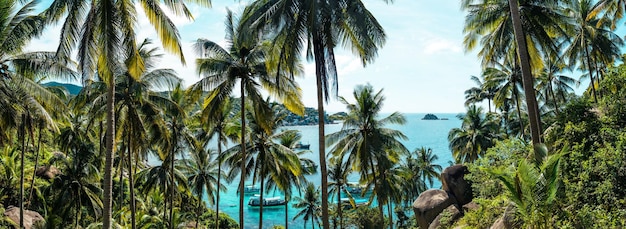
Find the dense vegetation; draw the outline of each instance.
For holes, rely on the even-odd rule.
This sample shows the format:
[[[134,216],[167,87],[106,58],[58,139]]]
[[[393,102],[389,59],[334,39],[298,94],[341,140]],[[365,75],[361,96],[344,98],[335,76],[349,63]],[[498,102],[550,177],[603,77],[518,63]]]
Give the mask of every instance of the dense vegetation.
[[[135,32],[137,12],[133,1],[111,0],[89,1],[54,1],[40,14],[33,14],[37,1],[0,0],[0,214],[12,206],[41,213],[46,220],[38,226],[50,228],[120,227],[131,228],[171,228],[185,226],[220,228],[243,228],[244,209],[243,186],[248,178],[259,184],[263,191],[280,190],[291,205],[301,210],[292,219],[302,217],[306,225],[347,228],[415,227],[407,215],[408,205],[437,178],[442,166],[434,164],[438,157],[429,148],[407,149],[400,142],[407,137],[388,125],[405,123],[402,113],[381,116],[384,94],[369,84],[356,87],[352,98],[338,98],[346,107],[346,113],[332,115],[342,120],[342,130],[324,136],[324,125],[319,125],[319,161],[312,161],[296,148],[300,133],[277,128],[280,123],[294,123],[294,113],[311,119],[306,122],[326,123],[331,118],[324,113],[323,104],[338,89],[334,50],[337,44],[351,48],[364,64],[371,63],[386,39],[383,29],[360,0],[315,1],[253,0],[239,17],[229,12],[226,19],[228,47],[223,47],[214,41],[199,39],[195,42],[197,71],[203,79],[184,89],[175,71],[159,68],[160,49],[149,40],[137,41]],[[471,77],[478,85],[466,91],[468,111],[459,117],[464,123],[449,132],[450,148],[457,162],[469,164],[479,210],[468,212],[456,225],[485,229],[501,216],[520,228],[561,228],[626,227],[626,201],[626,65],[619,64],[623,40],[614,32],[626,8],[622,0],[537,1],[533,0],[505,1],[464,0],[460,2],[467,15],[464,31],[467,50],[477,49],[484,68],[480,77]],[[176,28],[157,3],[138,1],[159,35],[162,47],[185,62]],[[315,62],[319,105],[316,111],[303,108],[300,88],[293,76],[302,74],[300,57],[305,55]],[[23,53],[24,47],[50,24],[63,23],[58,51]],[[229,181],[240,185],[239,223],[219,211],[220,195]],[[352,196],[347,190],[347,175],[357,173],[375,207],[356,207],[352,197],[345,202],[338,196]],[[85,83],[76,97],[43,82],[52,78],[80,79]],[[590,82],[582,97],[571,93],[577,81],[567,73],[573,71]],[[184,1],[164,1],[162,5],[178,14],[192,17]],[[303,176],[314,172],[314,163],[320,167],[321,187],[312,186]],[[1,214],[0,227],[23,226],[22,220],[12,221]],[[210,0],[192,1],[210,7]],[[487,111],[476,103],[487,100]],[[155,88],[168,88],[167,92],[155,92]]]

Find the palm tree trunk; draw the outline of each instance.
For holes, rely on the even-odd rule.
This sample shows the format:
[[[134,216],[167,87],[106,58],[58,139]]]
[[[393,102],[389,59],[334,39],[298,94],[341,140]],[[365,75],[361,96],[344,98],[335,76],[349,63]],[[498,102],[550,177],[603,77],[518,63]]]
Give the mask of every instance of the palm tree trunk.
[[[549,92],[551,97],[552,97],[554,108],[555,106],[555,113],[558,117],[559,113],[559,109],[556,96],[555,95],[551,81],[550,81],[548,85]]]
[[[26,118],[26,114],[22,114],[22,122],[21,126],[20,135],[22,139],[22,147],[20,158],[20,194],[19,198],[20,216],[19,224],[20,228],[24,228],[24,208],[23,204],[24,194],[24,158],[26,147],[26,124],[25,126]]]
[[[124,166],[123,168],[124,160],[124,151],[122,147],[119,152],[120,153],[119,158],[119,168],[118,166],[119,174],[119,199],[118,210],[121,211],[124,205],[123,176],[123,172]],[[121,224],[123,215],[121,213],[119,219]]]
[[[217,145],[218,151],[218,172],[217,185],[216,204],[216,208],[215,223],[216,229],[219,229],[219,211],[220,195],[221,177],[222,173],[221,168],[221,163],[222,165],[221,158],[222,152],[220,140],[222,139],[221,134],[221,132],[218,137],[218,147]]]
[[[378,180],[376,174],[376,170],[374,166],[373,160],[370,159],[369,161],[370,163],[371,169],[373,176],[374,184],[374,188],[376,193],[378,204],[378,208],[381,219],[381,222],[384,221],[383,208],[380,194],[378,184]]]
[[[587,66],[589,71],[590,83],[592,90],[594,101],[596,103],[598,102],[597,98],[597,94],[595,88],[595,83],[593,75],[593,70],[591,60],[589,54],[588,48],[585,44],[585,53],[587,62]]]
[[[170,204],[169,223],[169,228],[172,229],[174,228],[173,221],[173,213],[174,205],[173,207],[174,192],[176,187],[174,179],[174,164],[176,148],[177,142],[176,144],[176,140],[172,148],[170,166],[170,177],[171,181],[170,190],[170,196],[169,200]],[[178,135],[173,135],[176,136]]]
[[[199,220],[200,216],[200,214],[196,213],[195,225],[195,229],[197,229],[199,224],[200,224]],[[200,208],[202,201],[202,195],[201,193],[200,198],[198,204],[197,209],[201,209]],[[216,226],[218,223],[219,225],[219,221],[215,221]]]
[[[265,155],[264,154],[263,156],[264,152],[261,148],[261,152],[259,152],[263,155],[259,155],[260,157],[261,170],[259,174],[260,178],[260,192],[259,211],[259,229],[262,229],[263,227],[262,220],[263,222],[263,216],[264,196],[264,168],[263,159]]]
[[[131,132],[129,132],[128,143],[128,150],[127,155],[128,159],[128,163],[129,185],[130,198],[131,222],[131,227],[132,229],[136,229],[135,203],[134,190],[134,181],[132,165],[133,165],[132,160],[132,141],[130,135]]]
[[[288,229],[288,203],[287,199],[288,200],[287,196],[285,196],[285,202],[286,200],[285,207],[285,229]]]
[[[344,184],[338,184],[337,199],[338,197],[337,205],[338,203],[337,207],[339,218],[339,224],[341,229],[343,228],[342,211],[343,205],[342,207],[341,199],[341,195],[342,185]]]
[[[537,105],[530,63],[524,32],[522,27],[518,4],[517,0],[509,0],[509,3],[514,30],[516,42],[518,46],[518,57],[521,64],[523,84],[528,109],[531,132],[531,138],[534,146],[541,143],[540,134],[540,118],[538,114]]]
[[[41,147],[42,137],[43,121],[40,121],[38,127],[39,127],[38,136],[38,141],[36,150],[35,161],[34,169],[32,178],[31,182],[29,198],[28,203],[29,205],[29,207],[32,200],[32,199],[36,176],[36,172],[38,167],[39,157]]]
[[[514,95],[516,102],[516,109],[518,116],[518,120],[520,127],[520,134],[522,138],[524,137],[525,129],[523,123],[523,121],[521,111],[519,96],[516,89],[514,89]]]
[[[107,118],[106,126],[107,124],[106,137],[106,149],[105,158],[104,177],[103,210],[103,229],[111,229],[112,219],[112,169],[114,150],[114,142],[115,140],[114,135],[115,129],[114,122],[115,118],[114,111],[114,103],[115,85],[114,78],[111,74],[108,77],[108,85],[109,89],[107,93],[107,103],[106,107],[107,111]]]
[[[245,133],[246,129],[245,116],[245,93],[244,82],[240,82],[241,84],[240,93],[241,91],[241,102],[240,100],[241,108],[241,141],[240,146],[241,144],[241,150],[240,173],[240,177],[239,190],[240,194],[239,205],[239,221],[240,229],[244,229],[244,216],[243,212],[244,200],[244,186],[246,174],[245,171],[246,154]]]
[[[327,179],[328,175],[326,162],[325,147],[325,131],[324,100],[322,80],[323,75],[322,70],[325,66],[322,65],[324,56],[319,35],[315,34],[313,39],[314,47],[314,52],[316,68],[316,81],[317,89],[318,111],[318,143],[319,163],[321,179],[322,217],[322,225],[324,229],[329,229],[328,197],[328,184]]]

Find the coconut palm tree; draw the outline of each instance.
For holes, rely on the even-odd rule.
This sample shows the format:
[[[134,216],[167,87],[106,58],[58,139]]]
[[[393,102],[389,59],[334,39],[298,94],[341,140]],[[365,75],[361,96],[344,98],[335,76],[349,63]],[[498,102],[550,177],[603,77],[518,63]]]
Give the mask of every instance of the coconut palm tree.
[[[572,85],[578,85],[579,81],[572,78],[562,73],[565,67],[562,61],[555,61],[555,57],[546,57],[546,61],[550,63],[546,63],[546,67],[537,78],[538,80],[537,89],[540,93],[539,98],[543,97],[547,104],[549,104],[554,107],[555,114],[558,115],[560,107],[566,100],[566,94],[574,91]]]
[[[307,182],[303,197],[295,197],[295,202],[293,205],[294,208],[301,209],[294,217],[294,220],[301,217],[304,219],[304,226],[311,219],[311,225],[313,229],[315,228],[315,224],[320,224],[319,214],[320,210],[320,191],[316,188],[314,184],[310,182]]]
[[[477,87],[473,87],[469,89],[464,92],[466,100],[465,105],[466,106],[480,102],[484,101],[486,99],[488,102],[488,108],[491,113],[491,103],[495,96],[496,91],[496,87],[487,87],[485,84],[485,75],[482,75],[482,80],[475,76],[471,76],[471,80],[477,84]]]
[[[247,145],[246,139],[243,133],[246,129],[246,103],[247,98],[252,102],[255,116],[264,117],[269,117],[272,111],[261,95],[260,87],[266,90],[274,97],[282,101],[289,110],[302,115],[304,109],[300,100],[301,92],[296,82],[284,71],[268,69],[269,61],[266,57],[268,48],[262,44],[258,36],[251,35],[249,28],[233,16],[232,12],[228,11],[226,22],[226,37],[231,47],[223,48],[216,43],[205,39],[198,39],[194,45],[196,52],[201,56],[197,60],[197,72],[204,77],[190,88],[195,91],[210,90],[207,101],[208,107],[207,113],[212,114],[217,113],[218,106],[233,93],[236,83],[240,84],[241,129],[242,131],[240,144]],[[241,160],[240,171],[242,172],[239,186],[240,196],[240,210],[239,215],[240,227],[244,228],[243,204],[244,198],[243,187],[245,180],[245,160]],[[265,121],[257,123],[268,132],[270,132],[269,122]],[[242,158],[246,158],[246,147],[241,147]],[[261,117],[259,120],[268,120]]]
[[[204,103],[202,111],[197,115],[200,115],[200,123],[204,124],[201,129],[198,138],[204,144],[203,148],[207,148],[210,141],[215,138],[217,146],[217,170],[221,175],[217,176],[217,185],[222,183],[221,179],[222,177],[222,166],[224,159],[222,146],[226,146],[229,140],[235,142],[237,137],[234,129],[233,120],[235,117],[233,110],[232,97],[224,100],[222,104],[210,104]],[[215,205],[216,209],[215,222],[219,222],[219,214],[220,192],[225,190],[221,190],[221,185],[218,185],[216,192],[215,190],[216,198]],[[219,106],[215,114],[208,114],[213,109],[208,106],[211,105],[215,105]],[[216,227],[219,228],[219,223],[216,223]]]
[[[199,205],[203,203],[205,191],[207,194],[209,204],[214,205],[216,204],[215,197],[218,187],[220,186],[225,189],[224,185],[218,182],[218,178],[224,175],[217,168],[220,163],[217,159],[217,155],[215,151],[211,150],[197,150],[190,153],[191,158],[180,161],[182,172],[187,176],[188,184],[193,194],[197,196]],[[200,215],[196,215],[196,224],[199,224],[199,219]]]
[[[482,107],[471,105],[468,109],[466,114],[461,114],[456,117],[462,120],[462,124],[461,128],[453,128],[449,133],[448,137],[450,150],[458,163],[475,161],[480,156],[484,154],[488,148],[492,147],[495,143],[494,141],[500,138],[499,132],[500,126],[494,115],[490,113],[484,114]]]
[[[520,67],[511,62],[515,59],[507,59],[503,64],[497,63],[495,67],[490,67],[483,70],[483,74],[486,82],[485,83],[486,86],[495,89],[494,104],[495,102],[496,107],[500,107],[504,106],[511,101],[513,101],[519,118],[520,131],[520,135],[524,137],[524,125],[521,120],[522,114],[522,98],[523,94],[522,89],[523,88],[521,76]]]
[[[286,147],[294,150],[294,153],[299,157],[300,174],[296,174],[290,170],[285,170],[271,169],[269,172],[266,190],[280,190],[285,196],[285,229],[288,229],[288,223],[289,219],[288,212],[288,205],[294,192],[296,191],[300,192],[306,185],[306,180],[305,175],[311,175],[317,173],[317,168],[313,160],[303,157],[304,154],[311,153],[307,150],[296,151],[296,145],[300,142],[302,135],[297,131],[289,131],[280,135],[278,139],[278,143]]]
[[[332,95],[337,93],[337,74],[334,51],[336,45],[343,44],[356,52],[364,65],[373,61],[377,54],[378,49],[384,44],[386,36],[381,26],[360,0],[317,1],[303,0],[292,1],[282,0],[254,1],[246,12],[248,23],[259,30],[269,27],[276,35],[274,43],[277,66],[291,72],[296,71],[299,58],[306,49],[308,59],[315,61],[318,106],[319,162],[321,174],[322,216],[323,225],[325,229],[329,228],[328,214],[327,169],[325,154],[324,107],[324,102],[328,102]]]
[[[108,83],[106,134],[106,150],[104,172],[104,195],[103,228],[107,229],[111,228],[112,167],[115,143],[114,117],[115,71],[122,68],[117,60],[127,60],[130,74],[134,77],[139,77],[145,66],[141,57],[136,51],[136,39],[137,13],[134,1],[114,0],[92,1],[70,0],[54,0],[46,10],[42,13],[50,24],[63,20],[59,45],[55,56],[62,61],[68,61],[70,56],[77,48],[78,64],[84,79],[90,79],[96,73],[101,80]],[[150,22],[155,28],[164,48],[180,57],[181,62],[185,63],[177,29],[164,11],[161,5],[153,1],[140,0],[140,4]],[[177,15],[182,15],[192,19],[191,12],[186,6],[184,1],[163,1],[164,5]],[[193,1],[204,6],[210,6],[210,0]]]
[[[188,94],[183,89],[181,84],[177,84],[167,95],[169,107],[165,111],[165,125],[168,131],[168,133],[160,137],[161,145],[165,150],[169,152],[171,159],[168,160],[170,164],[168,172],[170,176],[169,180],[179,182],[175,177],[177,176],[175,167],[176,155],[184,155],[185,152],[201,150],[200,145],[191,129],[188,128],[190,120],[187,115],[195,104],[188,100]],[[169,190],[169,194],[170,216],[169,215],[170,229],[174,228],[173,219],[174,221],[174,197],[177,191],[177,186],[187,187],[186,184],[176,184],[172,183]]]
[[[565,54],[569,59],[570,66],[574,66],[579,60],[585,60],[580,63],[581,69],[587,69],[590,80],[590,86],[595,103],[597,102],[596,83],[599,83],[599,75],[594,75],[598,67],[598,63],[594,59],[601,59],[610,61],[618,58],[621,53],[619,49],[623,43],[622,39],[610,30],[608,21],[603,23],[599,17],[593,17],[595,9],[598,5],[593,6],[593,1],[589,0],[580,0],[571,2],[567,6],[567,11],[573,18],[572,25],[575,29],[572,35],[572,39],[569,47],[565,50]],[[594,54],[599,54],[602,56],[594,56]]]
[[[330,164],[328,173],[330,182],[329,183],[329,192],[334,194],[330,194],[332,199],[335,193],[336,194],[337,202],[337,211],[339,218],[339,228],[343,228],[343,208],[344,204],[341,197],[344,192],[353,208],[355,204],[351,193],[347,191],[348,180],[348,176],[351,172],[349,164],[344,162],[343,157],[330,157]]]
[[[599,0],[594,7],[594,9],[590,15],[590,17],[598,17],[599,14],[602,14],[602,18],[601,23],[603,23],[607,21],[611,23],[610,26],[611,30],[616,30],[616,25],[619,20],[623,18],[624,13],[626,9],[626,1],[622,0]]]
[[[342,129],[338,132],[332,133],[327,136],[327,143],[332,146],[331,153],[336,157],[340,156],[345,158],[351,166],[353,170],[359,172],[362,181],[372,181],[374,185],[374,193],[382,192],[378,186],[378,181],[377,174],[382,171],[378,171],[376,164],[387,165],[392,165],[395,160],[396,163],[400,155],[408,153],[408,151],[400,141],[402,139],[406,139],[406,136],[397,130],[387,128],[386,125],[393,124],[404,124],[406,121],[402,114],[395,112],[388,116],[380,119],[378,118],[384,102],[385,98],[382,94],[382,90],[374,92],[372,85],[358,85],[353,93],[356,103],[352,104],[348,102],[345,98],[340,97],[340,101],[346,105],[348,111],[348,115],[344,120]],[[383,217],[383,211],[382,204],[379,204],[379,212],[382,219]],[[377,195],[378,203],[383,203],[382,196]],[[388,161],[393,163],[385,163]]]
[[[416,155],[416,159],[419,167],[419,171],[418,175],[424,182],[428,181],[428,184],[431,188],[433,185],[433,179],[440,179],[439,175],[442,170],[442,166],[434,162],[438,160],[438,155],[434,154],[431,148],[426,148],[422,147],[414,150],[410,156],[412,159],[412,155]]]
[[[253,178],[253,183],[259,182],[260,186],[260,200],[264,198],[266,179],[271,180],[274,184],[282,186],[286,183],[285,178],[277,177],[283,175],[291,177],[300,177],[302,174],[302,166],[298,155],[291,148],[280,143],[279,140],[285,135],[292,135],[297,130],[286,130],[278,131],[278,125],[281,121],[273,115],[269,116],[258,116],[255,114],[250,114],[252,118],[249,123],[250,131],[249,135],[251,140],[245,144],[239,144],[230,149],[228,158],[229,164],[241,163],[242,159],[249,167],[244,171],[250,171]],[[263,226],[263,203],[261,200],[259,208],[259,229]],[[248,153],[247,158],[241,158],[242,154],[237,154],[237,149],[246,147]],[[270,123],[270,132],[267,132],[262,123]],[[233,170],[240,172],[239,170]]]

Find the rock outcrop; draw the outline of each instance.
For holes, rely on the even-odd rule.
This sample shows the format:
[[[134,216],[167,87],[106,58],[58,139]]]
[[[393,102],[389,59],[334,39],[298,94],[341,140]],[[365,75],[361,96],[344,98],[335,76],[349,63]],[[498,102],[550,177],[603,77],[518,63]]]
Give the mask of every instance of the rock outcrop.
[[[61,173],[55,166],[49,165],[51,166],[42,166],[36,169],[35,174],[36,176],[41,178],[51,180],[49,179],[54,179],[56,176],[57,175]]]
[[[24,229],[28,229],[32,228],[35,223],[39,221],[43,221],[44,219],[40,214],[34,211],[28,210],[24,210]],[[5,210],[4,215],[5,216],[18,225],[19,225],[20,219],[20,208],[14,206],[10,206]]]
[[[448,211],[451,216],[451,220],[455,221],[462,216],[464,211],[463,206],[467,204],[469,208],[474,208],[477,206],[470,204],[473,199],[471,185],[464,179],[464,175],[470,173],[465,165],[454,165],[444,169],[441,175],[442,181],[442,190],[436,189],[431,189],[424,192],[414,201],[413,206],[414,212],[420,229],[436,228],[440,224],[441,214],[444,210]]]

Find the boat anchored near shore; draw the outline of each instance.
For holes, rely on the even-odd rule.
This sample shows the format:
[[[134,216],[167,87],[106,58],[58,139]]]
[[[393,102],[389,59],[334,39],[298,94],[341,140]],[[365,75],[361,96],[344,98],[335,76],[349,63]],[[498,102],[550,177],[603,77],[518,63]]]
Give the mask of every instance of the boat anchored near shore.
[[[269,197],[267,198],[263,198],[263,206],[266,207],[279,206],[283,206],[287,203],[286,202],[283,198],[279,197]],[[259,207],[261,203],[260,198],[260,194],[259,196],[258,194],[251,197],[250,198],[248,204],[251,207]]]

